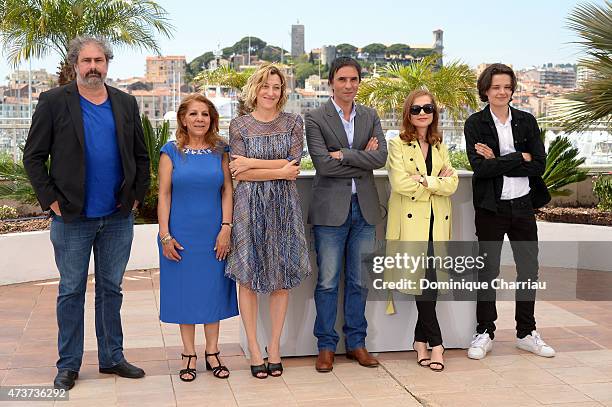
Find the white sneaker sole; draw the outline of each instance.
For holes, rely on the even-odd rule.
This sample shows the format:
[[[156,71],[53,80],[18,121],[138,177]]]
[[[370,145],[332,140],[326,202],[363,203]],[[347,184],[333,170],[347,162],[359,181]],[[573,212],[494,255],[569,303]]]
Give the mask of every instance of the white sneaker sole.
[[[555,356],[556,353],[548,354],[539,353],[535,351],[530,347],[525,345],[519,344],[517,342],[516,347],[520,349],[531,353],[541,357],[551,358]]]
[[[476,360],[480,360],[485,358],[487,354],[487,353],[491,351],[493,347],[491,343],[491,347],[490,345],[487,350],[486,348],[484,354],[479,354],[481,353],[476,354],[472,353],[468,350],[468,355],[467,353],[468,358]]]

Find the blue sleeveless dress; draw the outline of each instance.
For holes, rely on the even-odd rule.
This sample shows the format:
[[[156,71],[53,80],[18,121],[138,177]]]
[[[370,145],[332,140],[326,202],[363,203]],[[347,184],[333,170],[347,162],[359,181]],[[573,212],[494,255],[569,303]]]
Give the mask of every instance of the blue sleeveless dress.
[[[183,153],[179,153],[175,141],[170,141],[161,148],[162,154],[167,154],[173,165],[171,206],[169,220],[169,230],[172,235],[185,249],[179,252],[182,258],[179,262],[169,260],[162,255],[161,243],[158,242],[160,261],[160,318],[163,322],[185,324],[200,324],[211,323],[238,315],[235,282],[224,276],[225,261],[218,261],[215,257],[214,245],[222,223],[221,189],[223,184],[222,157],[220,153],[205,149],[198,150],[184,149]]]

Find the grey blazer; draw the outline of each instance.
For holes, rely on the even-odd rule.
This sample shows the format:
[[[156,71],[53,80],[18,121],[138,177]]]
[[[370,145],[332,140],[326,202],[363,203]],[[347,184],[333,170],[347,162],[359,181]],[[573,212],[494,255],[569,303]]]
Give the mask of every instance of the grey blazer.
[[[355,180],[357,193],[362,214],[367,223],[374,225],[382,221],[381,210],[372,170],[384,167],[387,157],[387,148],[379,117],[375,110],[361,105],[356,105],[355,127],[353,145],[350,149],[347,136],[338,114],[330,98],[323,106],[305,114],[306,137],[309,153],[312,159],[316,172],[313,182],[312,196],[307,222],[314,225],[339,226],[346,221],[350,208],[352,184],[351,179]],[[368,141],[373,135],[378,139],[379,148],[375,151],[363,151]],[[343,154],[342,161],[330,157],[329,152],[341,150]]]

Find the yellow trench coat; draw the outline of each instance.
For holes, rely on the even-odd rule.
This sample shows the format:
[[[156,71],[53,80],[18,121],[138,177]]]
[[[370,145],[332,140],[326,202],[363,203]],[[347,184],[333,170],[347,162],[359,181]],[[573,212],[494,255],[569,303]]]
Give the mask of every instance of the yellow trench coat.
[[[441,143],[430,147],[432,156],[432,175],[428,176],[424,157],[417,141],[408,143],[397,137],[389,141],[388,148],[387,170],[391,187],[391,193],[388,205],[387,235],[387,256],[395,256],[398,248],[409,248],[413,255],[427,254],[427,242],[429,238],[430,217],[432,209],[434,214],[433,233],[433,241],[438,242],[451,240],[452,210],[450,196],[457,190],[458,178],[456,171],[449,177],[437,177],[444,166],[452,169],[446,145]],[[425,269],[420,267],[408,274],[405,270],[391,269],[385,270],[385,281],[398,281],[402,278],[418,281],[424,277]],[[427,187],[409,177],[419,174],[427,179]],[[405,293],[417,295],[422,293],[418,284],[416,289],[399,290]],[[446,279],[446,274],[438,271],[438,280]],[[444,253],[436,252],[435,256],[444,256]],[[401,242],[415,242],[403,244]],[[436,250],[440,249],[436,244]]]

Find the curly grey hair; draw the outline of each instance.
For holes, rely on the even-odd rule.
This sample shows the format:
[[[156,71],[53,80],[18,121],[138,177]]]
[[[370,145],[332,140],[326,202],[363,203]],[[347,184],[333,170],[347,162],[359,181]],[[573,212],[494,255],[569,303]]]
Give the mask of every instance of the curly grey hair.
[[[91,36],[85,36],[78,36],[71,40],[69,44],[69,48],[67,56],[67,59],[70,65],[72,66],[76,65],[78,61],[78,57],[81,50],[86,44],[93,43],[97,45],[103,52],[105,55],[107,63],[108,62],[113,59],[113,52],[109,44],[106,40],[98,38]]]

